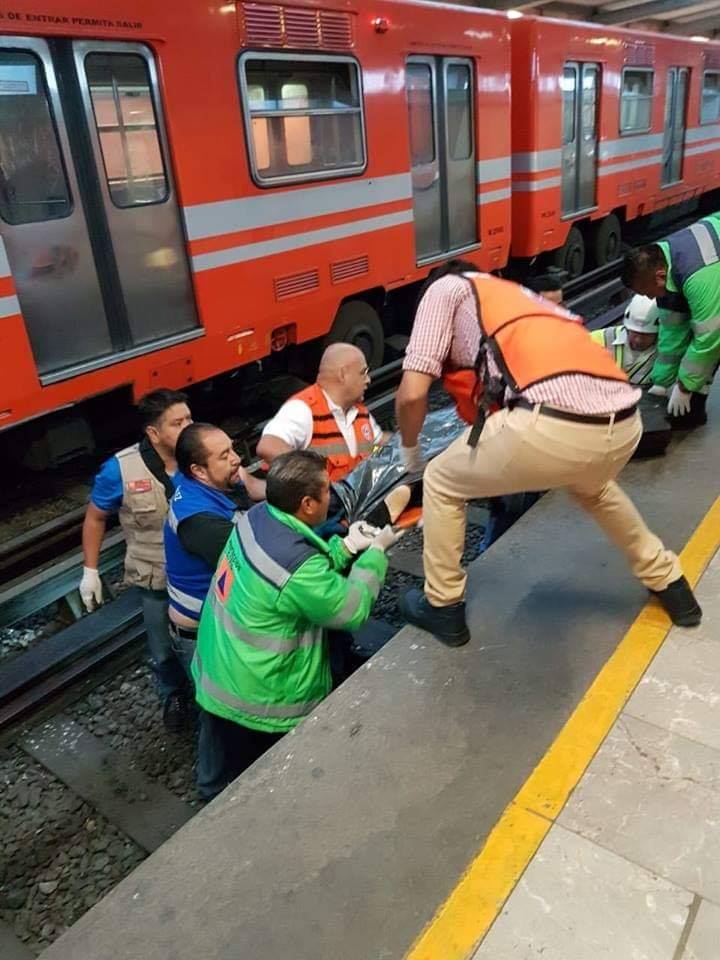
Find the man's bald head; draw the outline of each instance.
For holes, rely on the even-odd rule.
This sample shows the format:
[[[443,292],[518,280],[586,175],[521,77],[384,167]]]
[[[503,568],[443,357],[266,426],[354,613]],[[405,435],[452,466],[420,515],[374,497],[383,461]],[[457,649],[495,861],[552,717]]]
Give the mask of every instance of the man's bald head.
[[[370,379],[367,361],[363,352],[354,345],[340,342],[329,345],[325,350],[321,359],[317,378],[317,382],[334,401],[346,410],[362,400]]]

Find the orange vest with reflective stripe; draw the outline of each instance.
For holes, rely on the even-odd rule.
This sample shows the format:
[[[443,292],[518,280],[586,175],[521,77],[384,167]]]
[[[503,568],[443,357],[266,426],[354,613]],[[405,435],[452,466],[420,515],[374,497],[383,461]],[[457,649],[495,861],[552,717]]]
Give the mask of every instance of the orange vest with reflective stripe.
[[[313,419],[313,433],[309,446],[327,459],[329,477],[331,482],[342,479],[364,459],[370,455],[375,445],[373,430],[368,409],[361,403],[356,404],[357,414],[353,423],[357,447],[357,456],[351,455],[344,438],[330,409],[324,392],[316,383],[294,395],[293,399],[300,400],[309,406]]]
[[[627,376],[603,347],[593,341],[584,327],[569,316],[566,311],[515,283],[485,274],[470,278],[478,302],[478,315],[482,339],[487,341],[508,386],[517,393],[548,379],[563,375],[575,374],[627,382]]]

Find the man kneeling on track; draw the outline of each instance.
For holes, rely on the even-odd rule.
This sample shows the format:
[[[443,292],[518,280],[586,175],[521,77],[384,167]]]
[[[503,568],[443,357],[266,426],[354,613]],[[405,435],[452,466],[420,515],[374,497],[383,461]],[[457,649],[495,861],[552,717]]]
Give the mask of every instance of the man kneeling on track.
[[[269,464],[279,455],[293,450],[312,449],[325,457],[331,484],[345,478],[357,465],[370,456],[375,448],[385,442],[389,435],[383,432],[363,402],[364,395],[370,380],[369,368],[364,353],[352,344],[336,343],[327,347],[322,356],[316,382],[290,398],[266,425],[257,448],[257,454]],[[411,495],[410,487],[403,485],[393,491],[367,521],[380,526],[394,522],[407,505]],[[328,532],[341,532],[337,524],[342,515],[342,506],[331,487]]]
[[[222,555],[202,612],[195,657],[192,666],[198,704],[209,714],[223,745],[226,764],[223,788],[327,696],[332,687],[327,630],[356,630],[366,622],[386,576],[387,564],[385,552],[399,537],[390,526],[367,535],[363,523],[352,524],[345,540],[335,536],[325,542],[312,529],[325,520],[330,499],[329,480],[324,458],[314,451],[296,451],[276,457],[267,476],[267,503],[259,504],[238,519]]]
[[[636,406],[641,393],[571,314],[515,284],[477,271],[472,264],[455,261],[431,274],[417,311],[395,406],[408,469],[421,468],[422,457],[417,441],[425,416],[430,385],[448,363],[458,368],[476,368],[484,389],[476,422],[429,464],[424,476],[424,593],[413,589],[400,600],[405,618],[453,647],[469,641],[464,598],[467,577],[461,566],[468,500],[529,490],[566,488],[575,501],[589,513],[627,557],[634,573],[657,597],[676,625],[698,625],[702,613],[677,559],[649,529],[615,479],[638,445],[643,427]]]
[[[100,551],[108,517],[117,512],[126,541],[125,583],[140,588],[149,659],[163,704],[163,720],[169,730],[177,732],[185,722],[187,703],[187,677],[172,649],[168,628],[165,559],[163,547],[163,525],[177,477],[175,451],[178,435],[192,421],[186,395],[167,389],[159,389],[145,395],[137,405],[144,437],[140,442],[120,451],[103,464],[95,479],[83,526],[82,539],[84,566],[79,592],[88,611],[102,603],[102,586],[98,569]]]

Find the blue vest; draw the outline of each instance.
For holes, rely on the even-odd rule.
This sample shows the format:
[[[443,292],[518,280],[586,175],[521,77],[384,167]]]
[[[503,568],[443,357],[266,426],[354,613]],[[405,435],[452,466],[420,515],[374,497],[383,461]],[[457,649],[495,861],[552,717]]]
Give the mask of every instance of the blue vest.
[[[177,532],[179,524],[184,520],[198,514],[211,514],[234,522],[238,512],[233,501],[224,493],[180,474],[176,490],[170,502],[164,529],[164,537],[168,596],[170,606],[187,617],[199,622],[202,605],[208,592],[215,569],[210,567],[201,557],[187,552],[181,545]]]

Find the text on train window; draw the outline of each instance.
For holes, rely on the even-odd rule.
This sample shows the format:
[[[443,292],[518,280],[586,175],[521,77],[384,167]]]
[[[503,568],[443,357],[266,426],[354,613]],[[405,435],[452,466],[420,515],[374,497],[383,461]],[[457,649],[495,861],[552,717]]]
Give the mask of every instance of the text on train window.
[[[123,208],[162,202],[168,197],[168,185],[163,162],[147,62],[141,55],[120,53],[90,53],[85,60],[85,68],[110,196],[115,206]]]
[[[653,71],[648,69],[626,68],[623,72],[620,111],[620,133],[648,131],[651,127],[651,122],[653,91]]]
[[[355,62],[345,58],[323,58],[276,55],[265,55],[261,58],[251,55],[241,60],[241,81],[253,172],[258,182],[267,183],[320,178],[358,172],[365,166],[365,150],[359,72]]]
[[[720,71],[705,71],[703,77],[701,112],[700,122],[703,124],[710,123],[714,123],[720,121]]]
[[[63,218],[71,212],[72,204],[57,136],[46,93],[44,73],[40,60],[31,53],[8,50],[0,52],[0,215],[5,222],[15,225]]]

